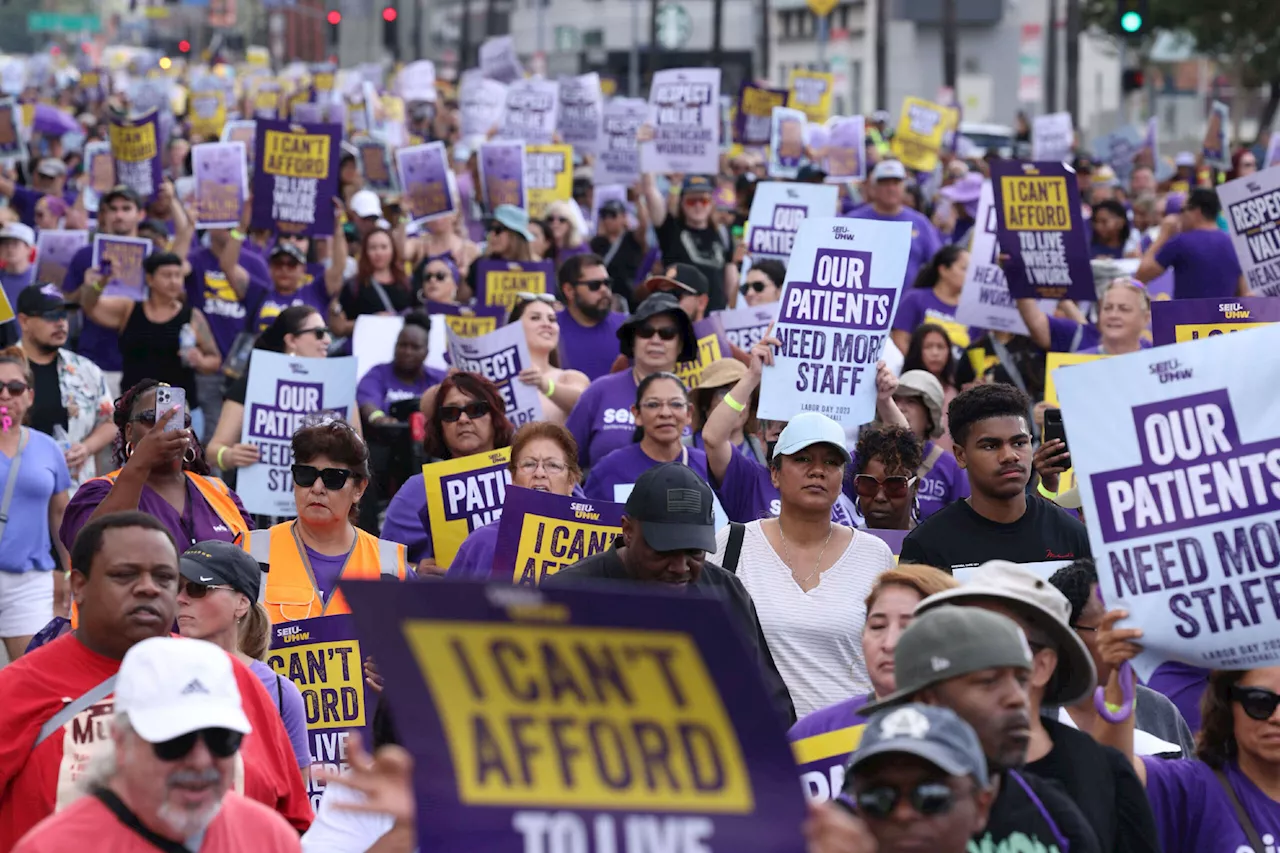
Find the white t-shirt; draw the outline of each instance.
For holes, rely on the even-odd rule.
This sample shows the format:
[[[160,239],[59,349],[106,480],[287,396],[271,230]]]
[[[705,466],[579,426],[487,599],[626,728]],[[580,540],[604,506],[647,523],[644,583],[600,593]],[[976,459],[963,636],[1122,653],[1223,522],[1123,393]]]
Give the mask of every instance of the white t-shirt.
[[[361,803],[365,800],[362,793],[340,784],[331,782],[327,784],[313,823],[301,839],[302,853],[363,853],[373,846],[379,839],[393,828],[394,820],[390,815],[347,811],[336,806]]]
[[[778,670],[789,691],[798,717],[872,690],[861,651],[861,636],[866,618],[865,599],[879,574],[893,567],[893,555],[884,541],[858,530],[847,548],[831,568],[821,574],[819,584],[807,593],[801,590],[781,556],[776,553],[761,529],[761,520],[745,524],[745,533],[736,573],[753,599],[767,644]],[[731,528],[726,527],[718,532],[716,557],[710,559],[719,565]]]

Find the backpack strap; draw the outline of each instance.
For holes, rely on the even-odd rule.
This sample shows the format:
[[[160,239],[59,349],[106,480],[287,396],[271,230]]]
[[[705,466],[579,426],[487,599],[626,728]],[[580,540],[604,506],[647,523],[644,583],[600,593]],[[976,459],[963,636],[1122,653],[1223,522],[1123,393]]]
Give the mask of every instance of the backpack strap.
[[[1024,778],[1016,771],[1010,770],[1006,775],[1011,778],[1017,783],[1032,802],[1052,831],[1061,853],[1069,853],[1069,842],[1062,833],[1057,823],[1050,814],[1039,797]]]
[[[32,749],[36,748],[56,732],[60,730],[76,716],[113,692],[116,677],[114,674],[105,680],[87,691],[76,699],[68,703],[42,726]]]
[[[927,477],[938,460],[942,456],[943,450],[939,445],[934,444],[926,456],[917,470],[916,475],[918,480],[922,480]]]
[[[737,522],[730,522],[730,532],[726,547],[725,555],[722,567],[732,573],[736,574],[736,569],[739,562],[745,533],[745,525]]]
[[[1214,772],[1217,779],[1232,805],[1238,822],[1245,834],[1254,853],[1261,853],[1268,848],[1264,845],[1260,836],[1224,771],[1219,767]]]

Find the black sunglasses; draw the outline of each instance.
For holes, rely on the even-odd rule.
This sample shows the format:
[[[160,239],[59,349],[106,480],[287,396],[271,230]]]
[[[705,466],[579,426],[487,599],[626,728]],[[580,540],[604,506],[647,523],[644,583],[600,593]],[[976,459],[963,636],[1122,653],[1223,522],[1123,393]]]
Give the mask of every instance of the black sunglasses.
[[[509,231],[509,229],[499,223],[495,222],[488,225],[487,232],[490,234],[500,235]]]
[[[426,272],[423,276],[425,280],[444,281],[452,279],[452,275],[448,271],[441,272]]]
[[[596,292],[610,283],[608,279],[591,279],[577,282],[577,286],[587,287],[592,292]]]
[[[210,590],[223,590],[236,591],[233,586],[222,584],[204,584],[194,581],[184,579],[180,581],[179,592],[184,592],[189,599],[201,599],[205,597]]]
[[[309,334],[314,335],[317,339],[321,339],[331,334],[330,329],[326,326],[299,330],[296,334],[298,336]]]
[[[915,811],[923,817],[942,815],[950,811],[955,801],[955,794],[948,785],[936,782],[926,782],[920,784],[905,794],[907,800]],[[874,819],[888,819],[905,793],[892,786],[882,786],[869,789],[856,793],[854,799],[859,814]]]
[[[57,309],[41,313],[34,315],[42,320],[49,322],[60,322],[68,319],[68,312],[64,309]]]
[[[467,403],[463,406],[446,405],[439,408],[440,417],[443,422],[450,423],[457,422],[464,413],[471,420],[477,420],[490,414],[491,408],[488,402],[480,400]]]
[[[599,217],[602,219],[609,218],[613,218],[620,215],[620,211],[603,209],[599,213]]]
[[[217,758],[229,758],[239,750],[244,736],[239,732],[221,728],[207,728],[190,732],[170,740],[152,744],[153,752],[160,761],[171,762],[182,759],[193,750],[198,739],[202,739],[211,754]]]
[[[740,292],[745,295],[748,291],[753,291],[756,293],[763,293],[768,285],[766,283],[756,280],[758,281],[744,282],[740,287]]]
[[[1267,721],[1274,715],[1276,710],[1280,705],[1280,694],[1263,688],[1234,685],[1230,691],[1231,698],[1240,704],[1245,713],[1252,719],[1259,721]]]
[[[353,472],[347,469],[330,468],[320,469],[310,465],[294,464],[291,469],[295,484],[303,488],[311,488],[319,478],[327,490],[334,491],[341,490],[346,484]]]
[[[16,397],[26,392],[30,386],[25,382],[18,380],[14,380],[0,384],[0,389],[8,391],[9,395]]]
[[[129,419],[131,423],[140,423],[148,427],[154,427],[156,422],[157,416],[155,409],[146,409]],[[192,421],[190,413],[184,413],[184,426],[190,428]]]
[[[657,335],[662,341],[671,341],[677,338],[680,330],[673,326],[658,328],[647,325],[639,326],[635,331],[635,336],[642,339],[649,339]]]

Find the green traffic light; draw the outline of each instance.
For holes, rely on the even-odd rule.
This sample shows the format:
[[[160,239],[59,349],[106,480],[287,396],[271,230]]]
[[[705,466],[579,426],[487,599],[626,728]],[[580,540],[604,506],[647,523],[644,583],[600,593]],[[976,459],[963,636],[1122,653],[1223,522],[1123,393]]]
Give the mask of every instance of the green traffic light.
[[[1140,30],[1143,24],[1143,19],[1140,13],[1133,11],[1129,11],[1122,15],[1120,21],[1121,28],[1127,33],[1134,33]]]

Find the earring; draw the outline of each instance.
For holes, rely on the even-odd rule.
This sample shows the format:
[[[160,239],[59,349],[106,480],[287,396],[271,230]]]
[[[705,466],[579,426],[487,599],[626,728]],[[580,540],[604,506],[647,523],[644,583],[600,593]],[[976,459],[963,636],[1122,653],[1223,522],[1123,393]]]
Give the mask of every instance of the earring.
[[[126,460],[132,456],[134,449],[134,445],[130,442],[126,442],[124,446],[124,456]]]
[[[196,458],[196,452],[194,448],[189,445],[183,455],[183,459],[185,463],[190,464],[194,462]]]

